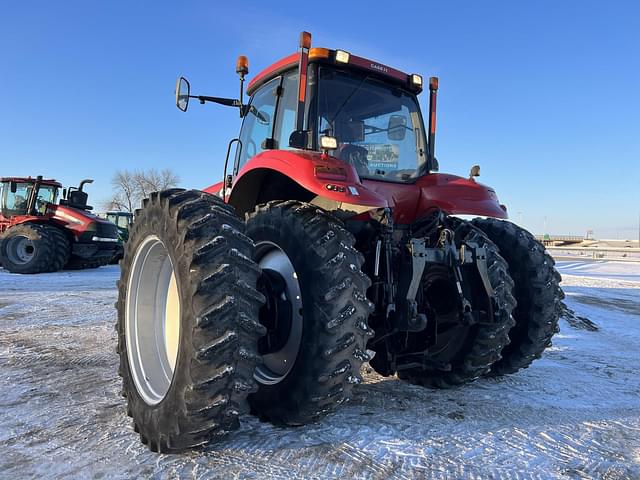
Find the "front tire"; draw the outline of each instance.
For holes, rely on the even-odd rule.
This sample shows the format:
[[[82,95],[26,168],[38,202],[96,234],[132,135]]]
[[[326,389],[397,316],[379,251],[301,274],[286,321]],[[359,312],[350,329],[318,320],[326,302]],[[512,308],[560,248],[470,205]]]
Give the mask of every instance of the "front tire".
[[[502,350],[502,359],[492,366],[492,374],[499,375],[514,373],[521,369],[526,368],[550,346],[552,336],[559,331],[558,323],[561,311],[561,301],[564,295],[559,286],[561,276],[554,267],[555,262],[542,245],[530,233],[510,222],[493,219],[474,219],[474,225],[484,231],[489,238],[499,247],[500,253],[508,263],[509,272],[515,283],[514,294],[518,304],[514,312],[516,323],[509,333],[510,343]]]
[[[128,412],[141,439],[152,451],[176,452],[212,441],[239,427],[238,415],[247,410],[246,396],[257,388],[252,375],[259,361],[256,343],[265,330],[256,320],[264,297],[255,290],[259,269],[251,259],[253,252],[252,241],[242,233],[245,225],[234,215],[234,210],[219,199],[200,191],[173,189],[152,194],[139,212],[126,246],[119,288],[117,329],[123,392],[128,402]]]
[[[373,305],[364,296],[371,280],[361,272],[363,257],[353,246],[354,238],[336,218],[315,206],[296,201],[276,202],[258,206],[254,212],[248,215],[246,232],[256,244],[256,259],[263,271],[263,292],[268,299],[261,312],[261,322],[267,326],[267,336],[261,341],[260,350],[265,362],[256,369],[256,378],[260,384],[258,392],[248,397],[253,413],[276,424],[301,425],[318,419],[349,399],[354,385],[362,381],[359,371],[362,363],[369,359],[366,348],[367,339],[374,334],[366,322]]]

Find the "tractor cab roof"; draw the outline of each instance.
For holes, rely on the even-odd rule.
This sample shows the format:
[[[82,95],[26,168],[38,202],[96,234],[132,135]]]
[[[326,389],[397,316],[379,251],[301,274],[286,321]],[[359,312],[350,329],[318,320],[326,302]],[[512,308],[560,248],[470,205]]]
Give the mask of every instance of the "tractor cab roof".
[[[344,68],[352,68],[367,72],[389,82],[398,84],[417,94],[422,91],[422,76],[415,74],[408,74],[377,62],[350,54],[341,50],[332,50],[324,48],[310,48],[309,53],[309,62],[321,63],[334,65]],[[258,87],[286,71],[297,67],[300,53],[294,53],[278,61],[263,70],[251,80],[247,88],[247,94],[252,95]]]
[[[0,182],[3,183],[11,182],[22,183],[35,183],[37,179],[30,176],[28,177],[0,177]],[[54,179],[41,179],[41,185],[47,185],[56,187],[61,188],[62,184],[58,182]]]

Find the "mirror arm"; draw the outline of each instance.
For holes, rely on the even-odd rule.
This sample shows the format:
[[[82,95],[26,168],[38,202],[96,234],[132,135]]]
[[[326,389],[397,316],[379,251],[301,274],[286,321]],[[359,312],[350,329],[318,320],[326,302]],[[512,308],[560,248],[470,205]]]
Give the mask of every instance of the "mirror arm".
[[[239,100],[219,97],[203,96],[195,96],[189,95],[189,98],[193,98],[198,99],[201,104],[203,104],[206,102],[211,102],[229,106],[237,107],[241,107],[241,103]]]

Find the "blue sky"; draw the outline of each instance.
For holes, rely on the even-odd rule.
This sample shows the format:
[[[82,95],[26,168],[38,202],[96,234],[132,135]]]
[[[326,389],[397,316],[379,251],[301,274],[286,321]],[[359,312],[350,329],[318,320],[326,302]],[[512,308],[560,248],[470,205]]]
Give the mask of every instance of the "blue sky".
[[[236,110],[214,105],[193,105],[185,115],[173,106],[174,79],[181,73],[190,78],[194,93],[222,96],[237,96],[238,84],[234,69],[237,54],[249,55],[251,75],[295,49],[299,31],[312,31],[315,45],[344,49],[406,71],[440,76],[436,153],[443,171],[466,176],[472,164],[481,164],[481,181],[494,187],[514,219],[537,234],[546,226],[549,233],[582,234],[593,228],[600,237],[637,238],[640,202],[640,3],[631,1],[431,2],[313,2],[101,1],[27,1],[0,3],[0,175],[45,174],[72,185],[85,176],[97,180],[88,190],[95,206],[108,197],[111,177],[116,169],[172,167],[181,177],[183,186],[201,188],[220,179],[227,141],[237,135],[240,126]],[[420,97],[424,109],[427,105],[427,95]]]

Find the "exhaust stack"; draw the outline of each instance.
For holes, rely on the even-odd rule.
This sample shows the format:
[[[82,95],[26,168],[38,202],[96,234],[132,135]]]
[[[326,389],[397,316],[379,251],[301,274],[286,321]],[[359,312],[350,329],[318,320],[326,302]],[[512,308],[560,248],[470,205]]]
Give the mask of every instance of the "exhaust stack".
[[[307,75],[308,56],[311,45],[311,33],[304,31],[300,35],[300,40],[299,45],[300,51],[298,67],[299,76],[296,115],[296,129],[291,135],[289,143],[291,147],[298,148],[305,148],[308,143],[307,135],[304,129],[305,101],[306,97]]]
[[[429,102],[429,111],[428,134],[428,157],[429,163],[432,167],[436,164],[435,155],[435,142],[436,120],[436,104],[438,85],[438,77],[430,77],[429,82],[429,89],[430,93]]]
[[[82,192],[85,184],[89,184],[93,183],[93,179],[85,179],[81,181],[78,188],[78,191]]]

